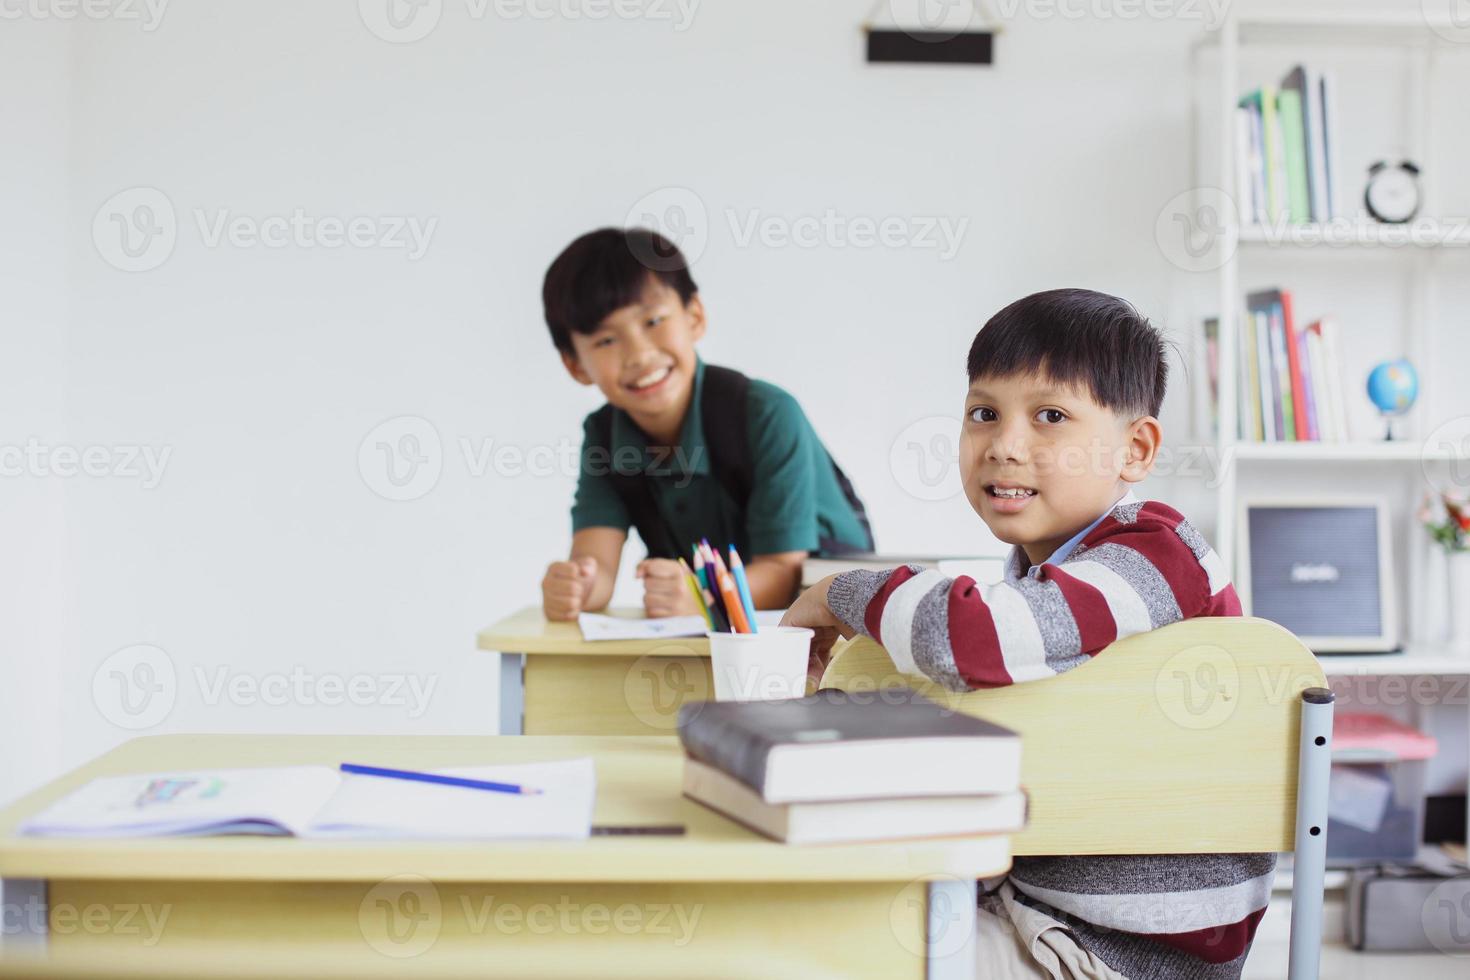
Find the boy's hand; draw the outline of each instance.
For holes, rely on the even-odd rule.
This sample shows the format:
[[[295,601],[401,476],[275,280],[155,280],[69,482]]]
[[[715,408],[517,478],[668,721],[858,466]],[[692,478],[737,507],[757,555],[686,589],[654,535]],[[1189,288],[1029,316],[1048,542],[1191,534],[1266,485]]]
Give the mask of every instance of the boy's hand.
[[[814,682],[819,681],[830,657],[831,649],[838,635],[850,639],[855,632],[832,613],[827,603],[827,593],[835,576],[829,576],[814,585],[800,595],[782,619],[781,625],[811,628],[815,631],[809,659],[808,678]]]
[[[550,563],[542,583],[544,613],[547,619],[553,621],[574,621],[581,612],[596,580],[597,561],[594,557],[585,556],[573,560]]]
[[[814,692],[819,689],[820,681],[831,659],[831,652],[839,635],[835,628],[825,627],[815,628],[810,650],[807,670],[808,690]]]
[[[835,629],[845,637],[851,637],[855,632],[833,614],[827,604],[828,591],[835,576],[828,576],[801,593],[785,614],[780,625],[811,628],[819,630],[825,628]]]
[[[676,561],[668,559],[648,559],[637,565],[636,576],[643,581],[645,593],[644,600],[645,613],[649,617],[662,617],[700,614],[700,609],[695,603],[687,582],[682,566]]]

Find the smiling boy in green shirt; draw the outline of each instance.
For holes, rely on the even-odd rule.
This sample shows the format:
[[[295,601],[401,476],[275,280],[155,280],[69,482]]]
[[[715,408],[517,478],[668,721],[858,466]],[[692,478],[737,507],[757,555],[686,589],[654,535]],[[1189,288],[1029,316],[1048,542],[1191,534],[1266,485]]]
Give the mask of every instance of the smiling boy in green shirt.
[[[547,323],[565,367],[578,383],[598,387],[608,403],[586,418],[569,559],[551,563],[542,582],[544,612],[550,620],[567,620],[608,603],[630,526],[637,529],[649,553],[638,567],[648,616],[698,613],[676,560],[701,538],[740,549],[757,608],[784,608],[795,596],[803,560],[810,555],[870,551],[873,545],[863,507],[793,397],[776,386],[701,361],[695,347],[707,330],[706,312],[684,258],[670,242],[650,230],[601,229],[576,239],[550,266],[542,291]]]

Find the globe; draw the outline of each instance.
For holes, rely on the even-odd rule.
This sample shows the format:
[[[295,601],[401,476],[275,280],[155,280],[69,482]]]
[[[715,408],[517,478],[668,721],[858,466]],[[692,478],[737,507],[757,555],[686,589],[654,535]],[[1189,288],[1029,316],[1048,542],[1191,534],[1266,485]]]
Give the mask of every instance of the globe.
[[[1418,390],[1417,374],[1411,363],[1406,360],[1401,359],[1382,363],[1373,368],[1367,379],[1367,393],[1371,401],[1386,418],[1387,431],[1385,439],[1393,439],[1391,424],[1387,419],[1407,412],[1415,402]]]

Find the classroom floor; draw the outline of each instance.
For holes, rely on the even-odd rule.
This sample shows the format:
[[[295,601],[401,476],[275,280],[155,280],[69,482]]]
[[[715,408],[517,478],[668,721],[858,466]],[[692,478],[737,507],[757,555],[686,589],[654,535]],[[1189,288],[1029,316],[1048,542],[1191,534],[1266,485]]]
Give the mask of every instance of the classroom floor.
[[[1470,973],[1470,960],[1435,953],[1401,954],[1364,953],[1354,951],[1346,946],[1343,933],[1343,901],[1341,891],[1329,892],[1324,908],[1324,943],[1321,960],[1320,975],[1325,980],[1464,980]],[[1243,980],[1281,980],[1287,976],[1290,905],[1288,894],[1275,894],[1263,920],[1242,974]]]

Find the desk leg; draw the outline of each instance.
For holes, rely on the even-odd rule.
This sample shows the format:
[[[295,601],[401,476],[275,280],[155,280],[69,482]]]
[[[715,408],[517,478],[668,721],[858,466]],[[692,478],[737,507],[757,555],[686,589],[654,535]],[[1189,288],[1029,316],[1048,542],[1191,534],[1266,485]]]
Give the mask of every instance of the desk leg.
[[[523,735],[524,725],[524,672],[525,658],[524,654],[500,653],[500,698],[499,735]]]
[[[976,980],[975,928],[978,898],[978,884],[976,880],[945,879],[930,881],[928,885],[926,980]]]
[[[38,879],[0,878],[0,908],[3,912],[3,920],[0,924],[0,943],[7,951],[26,950],[41,951],[47,949],[49,934],[49,909],[47,881]]]

